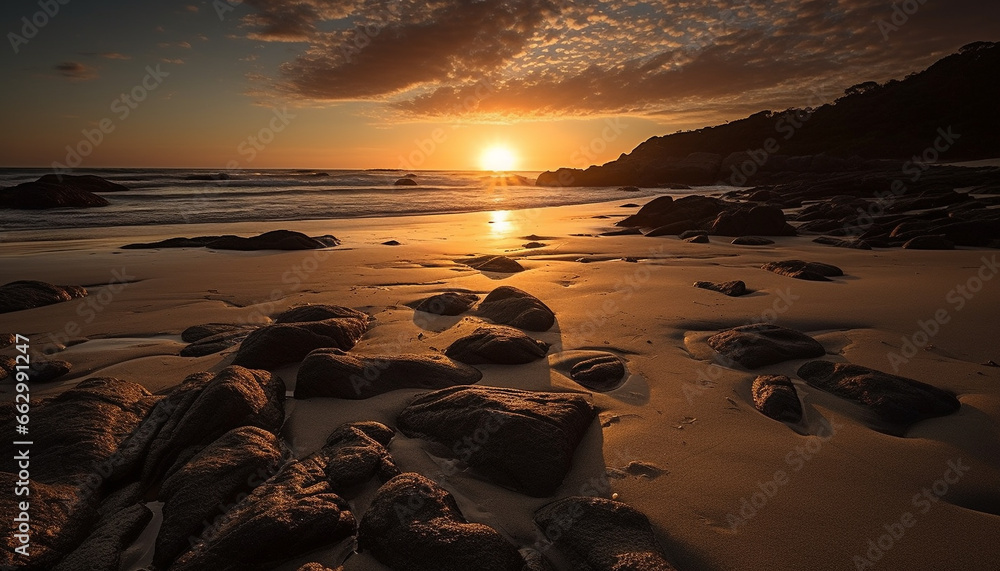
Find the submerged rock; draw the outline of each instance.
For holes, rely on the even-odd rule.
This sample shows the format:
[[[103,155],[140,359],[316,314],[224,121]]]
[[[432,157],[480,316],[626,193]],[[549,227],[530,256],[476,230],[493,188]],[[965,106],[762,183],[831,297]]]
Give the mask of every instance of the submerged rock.
[[[674,571],[674,567],[669,563],[657,542],[651,526],[645,515],[626,504],[604,498],[584,496],[562,498],[535,511],[534,521],[544,532],[546,537],[554,538],[554,547],[568,557],[574,569],[589,569],[605,571]]]
[[[78,286],[58,286],[39,281],[23,280],[8,283],[0,287],[0,313],[6,313],[35,308],[85,297],[88,293],[85,288]]]
[[[493,290],[483,301],[480,305],[477,312],[480,316],[487,318],[498,324],[511,326],[530,331],[546,331],[551,328],[555,321],[555,315],[541,300],[519,289],[509,286],[502,286]]]
[[[479,296],[471,293],[455,292],[445,292],[422,300],[416,305],[415,310],[439,315],[452,316],[459,315],[471,309],[479,300]]]
[[[296,380],[295,397],[299,399],[318,397],[354,399],[363,399],[397,389],[408,388],[436,389],[479,382],[483,374],[471,366],[453,361],[443,355],[405,355],[367,356],[354,355],[335,349],[320,349],[310,353],[303,361]]]
[[[766,416],[776,420],[797,423],[802,419],[802,408],[795,388],[788,376],[778,375],[760,375],[754,381],[752,387],[752,395],[755,408]]]
[[[250,333],[240,346],[233,363],[244,367],[268,369],[275,368],[281,365],[303,360],[312,350],[324,348],[351,349],[367,331],[367,315],[365,319],[349,318],[336,318],[317,321],[294,323],[280,323],[266,326]]]
[[[698,281],[693,284],[696,288],[706,289],[718,292],[731,297],[737,297],[749,293],[744,282],[740,280],[719,283],[704,281]]]
[[[801,366],[796,374],[811,386],[866,406],[882,419],[891,423],[907,425],[929,418],[948,415],[958,411],[961,404],[953,393],[936,387],[907,378],[886,373],[858,365],[823,361],[812,361]]]
[[[800,332],[771,324],[753,324],[738,327],[719,333],[708,338],[707,343],[727,359],[749,369],[753,369],[789,360],[819,357],[825,354],[825,350],[821,344],[811,337]]]
[[[764,264],[761,269],[793,278],[811,281],[830,281],[828,277],[836,277],[844,275],[841,269],[832,265],[815,262],[807,262],[799,260],[785,260],[787,261],[772,262]]]
[[[505,364],[524,364],[543,358],[549,349],[548,343],[534,339],[515,328],[503,326],[487,325],[476,329],[471,334],[455,340],[445,351],[445,355],[457,361],[473,365],[486,363]]]
[[[466,520],[452,495],[432,481],[416,473],[405,473],[394,478],[381,487],[361,521],[358,534],[359,551],[369,551],[381,563],[397,571],[521,571],[526,564],[517,548],[491,527]]]
[[[585,359],[575,364],[570,371],[570,378],[586,388],[599,392],[607,392],[620,387],[627,377],[628,371],[623,360],[616,356],[608,354]]]
[[[396,418],[399,429],[409,437],[421,437],[443,444],[471,466],[495,482],[532,496],[541,497],[554,493],[571,467],[574,451],[596,415],[595,408],[581,396],[573,394],[535,392],[501,388],[472,386],[448,388],[419,396]]]
[[[515,260],[501,255],[488,255],[478,257],[460,260],[458,262],[483,272],[510,273],[517,273],[525,270],[525,268]]]
[[[341,242],[333,236],[329,235],[310,237],[299,232],[284,230],[276,230],[250,237],[242,237],[233,235],[215,236],[204,236],[192,238],[174,238],[152,243],[136,243],[122,246],[123,249],[187,248],[206,248],[222,250],[250,251],[265,250],[305,250],[320,249],[338,246]]]

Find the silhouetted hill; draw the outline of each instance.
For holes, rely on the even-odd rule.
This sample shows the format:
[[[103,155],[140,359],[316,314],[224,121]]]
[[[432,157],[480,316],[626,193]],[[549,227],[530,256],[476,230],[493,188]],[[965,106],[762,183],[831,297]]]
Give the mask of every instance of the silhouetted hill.
[[[536,184],[548,186],[585,186],[685,184],[743,183],[767,181],[772,174],[783,172],[831,172],[889,166],[871,161],[893,158],[895,167],[937,144],[937,152],[928,152],[927,159],[953,161],[1000,157],[1000,43],[976,42],[942,59],[924,71],[882,84],[867,81],[847,89],[844,97],[815,109],[790,109],[783,112],[764,111],[727,124],[665,136],[651,138],[615,161],[583,170],[567,169],[543,173]]]

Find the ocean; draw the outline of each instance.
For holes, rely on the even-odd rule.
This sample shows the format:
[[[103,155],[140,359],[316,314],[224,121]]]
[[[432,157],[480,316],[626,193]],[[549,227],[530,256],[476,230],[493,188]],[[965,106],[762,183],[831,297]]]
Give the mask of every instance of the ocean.
[[[502,177],[483,172],[454,171],[338,170],[261,170],[229,174],[228,180],[213,180],[220,172],[200,169],[78,169],[72,174],[92,174],[128,187],[128,191],[101,194],[112,204],[106,207],[77,209],[23,210],[0,210],[0,230],[7,232],[131,226],[297,220],[308,220],[520,209],[599,202],[618,199],[638,199],[663,193],[664,189],[644,189],[637,192],[624,192],[615,187],[587,188],[557,188],[532,186],[538,172],[520,172]],[[34,180],[50,171],[43,169],[24,169],[0,168],[0,188]],[[412,173],[419,186],[395,186],[394,181]]]

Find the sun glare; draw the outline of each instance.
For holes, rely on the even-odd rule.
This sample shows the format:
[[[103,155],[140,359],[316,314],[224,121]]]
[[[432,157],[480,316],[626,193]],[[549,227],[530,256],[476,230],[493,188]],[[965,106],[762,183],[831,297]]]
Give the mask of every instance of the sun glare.
[[[515,155],[509,148],[502,146],[493,146],[484,150],[480,158],[481,167],[483,170],[497,172],[508,172],[515,168],[517,160]]]

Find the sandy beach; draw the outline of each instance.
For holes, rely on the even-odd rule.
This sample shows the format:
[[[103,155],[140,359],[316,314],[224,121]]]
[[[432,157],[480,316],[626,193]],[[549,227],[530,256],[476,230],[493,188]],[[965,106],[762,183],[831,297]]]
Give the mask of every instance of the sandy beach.
[[[1000,560],[1000,367],[996,334],[1000,316],[1000,283],[996,249],[960,248],[954,251],[858,250],[817,245],[808,237],[775,237],[773,246],[738,246],[714,235],[708,244],[687,243],[674,236],[598,236],[635,209],[625,198],[613,202],[532,210],[297,222],[133,227],[107,239],[76,229],[35,241],[30,231],[7,235],[0,245],[0,283],[26,279],[88,287],[89,297],[0,316],[0,331],[28,335],[33,349],[73,363],[70,374],[52,383],[33,385],[32,398],[53,396],[90,377],[116,377],[162,392],[196,372],[218,372],[232,363],[236,348],[201,357],[180,357],[182,330],[203,323],[264,323],[283,310],[303,304],[338,304],[365,312],[374,319],[352,354],[437,354],[482,323],[475,315],[438,316],[412,310],[412,303],[444,291],[465,291],[484,296],[498,286],[514,286],[541,299],[557,315],[554,328],[530,335],[551,345],[546,358],[522,365],[476,365],[484,376],[477,385],[584,394],[599,412],[575,452],[571,470],[553,497],[536,498],[503,488],[469,470],[455,471],[423,441],[397,432],[387,448],[402,471],[423,473],[453,494],[467,519],[492,526],[519,549],[541,545],[531,513],[556,498],[579,494],[615,498],[647,515],[666,558],[679,569],[988,569]],[[721,330],[765,321],[805,333],[822,343],[826,361],[856,364],[914,379],[955,393],[962,406],[956,413],[915,423],[901,435],[892,434],[860,406],[805,384],[795,373],[808,359],[790,360],[751,371],[721,360],[705,339]],[[298,363],[273,370],[284,380],[289,394],[281,437],[299,459],[317,450],[334,429],[348,422],[374,420],[393,427],[400,412],[424,389],[400,389],[362,400],[327,398],[294,399]],[[339,248],[290,252],[241,252],[189,249],[121,250],[126,243],[205,234],[254,234],[278,228],[339,237]],[[804,419],[795,425],[771,419],[755,410],[750,385],[759,373],[790,376],[803,403]],[[570,380],[567,369],[581,357],[611,353],[625,360],[629,377],[619,388],[602,394]],[[794,259],[834,264],[846,274],[826,282],[802,281],[762,270],[763,263]],[[503,255],[518,261],[526,271],[510,274],[477,271],[460,262],[481,255]],[[312,560],[335,568],[343,562],[342,546],[310,553],[279,567],[291,571]],[[736,298],[691,286],[696,281],[743,280],[752,293]],[[366,552],[347,559],[344,569],[385,569]],[[131,570],[148,564],[151,557],[143,538],[129,553]],[[351,500],[354,512],[363,514],[375,488]],[[13,384],[3,383],[0,399],[13,400]],[[144,534],[147,547],[158,520]]]

